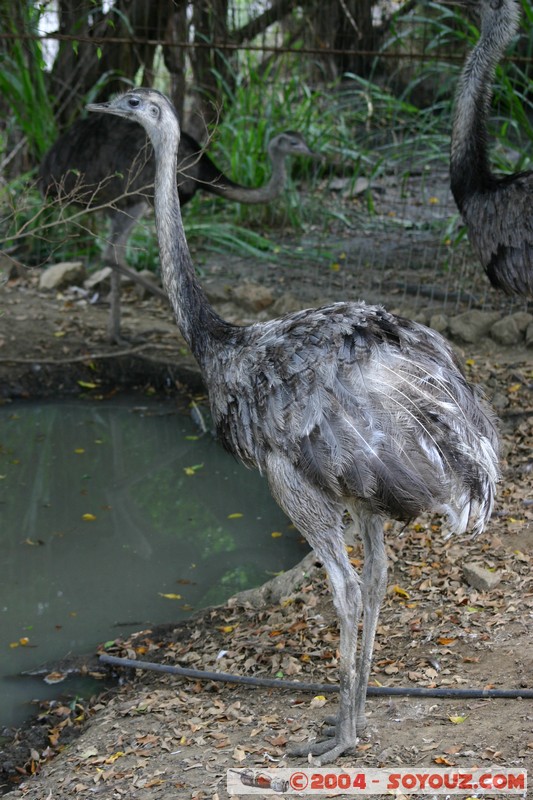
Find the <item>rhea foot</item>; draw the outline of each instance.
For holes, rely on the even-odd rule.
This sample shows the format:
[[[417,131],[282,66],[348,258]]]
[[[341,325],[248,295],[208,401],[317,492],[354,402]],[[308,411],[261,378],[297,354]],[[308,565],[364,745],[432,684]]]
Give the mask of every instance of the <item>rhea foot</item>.
[[[333,737],[336,735],[336,727],[339,723],[339,719],[337,715],[327,715],[324,719],[324,723],[321,732],[324,736]],[[356,719],[356,727],[358,734],[364,733],[368,725],[366,717],[364,714]]]
[[[341,755],[347,752],[354,752],[357,740],[356,736],[354,740],[341,737],[332,739],[328,739],[312,743],[293,744],[288,747],[287,753],[291,757],[305,756],[311,764],[319,766],[333,762]]]
[[[353,754],[358,740],[354,718],[350,716],[333,718],[335,726],[328,729],[327,734],[331,731],[331,738],[311,743],[304,743],[289,746],[288,752],[289,756],[306,756],[310,763],[318,766],[335,761],[338,756],[348,752]]]

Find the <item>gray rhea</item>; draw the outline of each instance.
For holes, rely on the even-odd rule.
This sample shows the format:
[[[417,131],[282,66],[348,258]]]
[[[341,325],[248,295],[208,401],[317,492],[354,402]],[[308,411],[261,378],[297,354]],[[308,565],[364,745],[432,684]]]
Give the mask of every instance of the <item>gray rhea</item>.
[[[110,238],[103,257],[104,263],[117,266],[136,280],[140,280],[136,273],[127,268],[126,247],[133,228],[152,203],[155,163],[151,146],[143,129],[123,118],[90,116],[78,120],[60,136],[44,157],[40,166],[38,180],[43,196],[79,205],[88,209],[104,205],[111,222]],[[191,200],[198,190],[202,190],[234,202],[256,204],[272,202],[282,191],[287,183],[287,157],[292,156],[315,156],[301,135],[294,131],[285,131],[272,138],[267,146],[272,171],[269,180],[260,187],[247,187],[234,182],[217,167],[194,138],[183,131],[178,151],[177,174],[179,198],[182,206]],[[120,342],[120,273],[113,269],[108,337],[113,342]]]
[[[452,132],[450,172],[452,193],[466,225],[470,241],[492,285],[507,293],[533,299],[533,172],[526,171],[500,177],[492,173],[489,165],[487,123],[490,109],[496,67],[511,40],[518,30],[520,15],[520,3],[516,0],[448,0],[449,4],[458,4],[474,9],[480,17],[481,27],[479,40],[467,58],[457,92]]]
[[[340,698],[334,738],[293,748],[293,753],[318,756],[313,763],[327,763],[343,753],[353,751],[365,721],[365,699],[380,604],[386,589],[387,571],[383,524],[386,517],[410,519],[427,510],[446,514],[454,531],[464,531],[470,523],[475,533],[482,530],[491,513],[497,475],[497,435],[491,410],[465,378],[450,346],[440,335],[426,327],[362,302],[341,302],[242,327],[227,323],[210,306],[195,276],[182,223],[175,179],[175,164],[180,132],[175,110],[165,96],[153,90],[135,89],[108,103],[87,106],[90,110],[123,116],[141,123],[152,141],[156,159],[155,210],[163,279],[179,328],[200,365],[208,391],[217,432],[224,445],[249,467],[258,467],[267,478],[273,497],[309,542],[327,572],[340,628]],[[343,533],[343,515],[347,509],[357,525],[364,547],[364,568],[359,576],[347,557]],[[358,625],[362,614],[364,623],[360,653],[357,648]]]

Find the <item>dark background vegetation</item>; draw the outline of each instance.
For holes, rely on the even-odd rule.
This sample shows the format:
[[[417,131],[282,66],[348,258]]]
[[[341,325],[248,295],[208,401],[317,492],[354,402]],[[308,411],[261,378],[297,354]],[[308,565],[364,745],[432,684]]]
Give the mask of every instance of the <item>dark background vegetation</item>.
[[[389,249],[411,237],[414,247],[433,248],[425,258],[443,272],[458,270],[452,247],[465,237],[447,187],[450,118],[455,87],[466,52],[477,40],[476,20],[461,9],[433,2],[374,0],[197,0],[186,2],[179,0],[55,0],[51,2],[0,0],[0,234],[4,250],[37,267],[58,258],[85,257],[96,261],[103,244],[95,240],[96,225],[89,220],[73,237],[62,210],[47,211],[33,185],[37,163],[55,139],[82,113],[87,102],[104,99],[132,84],[153,85],[171,95],[185,129],[203,143],[221,168],[241,183],[258,186],[269,175],[265,148],[270,136],[286,128],[298,129],[321,156],[321,161],[299,160],[292,172],[300,190],[287,192],[282,202],[253,208],[197,197],[186,209],[186,226],[190,241],[197,239],[221,249],[271,253],[271,240],[285,234],[330,236],[356,229],[387,245],[372,254],[372,271],[387,270]],[[531,91],[533,8],[524,0],[521,30],[497,72],[491,125],[494,168],[509,171],[529,166],[533,136],[533,100]],[[157,252],[151,227],[138,227],[128,256],[132,266],[157,268]],[[303,247],[307,255],[321,259],[315,240]]]

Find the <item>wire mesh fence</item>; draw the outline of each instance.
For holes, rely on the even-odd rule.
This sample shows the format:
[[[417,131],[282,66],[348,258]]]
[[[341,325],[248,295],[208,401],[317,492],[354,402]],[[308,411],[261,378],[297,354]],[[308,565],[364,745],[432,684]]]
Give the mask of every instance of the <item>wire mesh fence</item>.
[[[415,313],[433,308],[450,312],[472,307],[523,310],[528,300],[519,297],[507,298],[491,289],[467,242],[449,187],[448,158],[452,98],[464,58],[479,36],[475,21],[447,5],[383,0],[310,0],[297,4],[287,0],[167,2],[59,0],[40,4],[0,3],[0,53],[3,69],[1,179],[7,190],[28,167],[35,167],[54,138],[80,114],[86,101],[101,99],[133,82],[154,85],[172,96],[187,130],[201,140],[214,136],[208,150],[226,173],[244,184],[257,185],[269,174],[264,147],[276,130],[297,128],[322,158],[306,166],[298,164],[295,175],[297,186],[289,192],[282,221],[305,256],[291,260],[291,269],[301,273],[302,286],[317,279],[325,290],[375,301],[392,295]],[[524,0],[521,32],[496,76],[491,129],[496,170],[510,171],[530,164],[533,115],[531,80],[533,13]],[[238,225],[267,229],[270,222],[266,213],[244,209],[229,219]],[[221,204],[192,205],[192,217],[228,214]],[[267,280],[274,260],[257,261],[257,278]],[[272,229],[269,237],[281,239],[281,231]],[[10,237],[1,221],[3,236]]]

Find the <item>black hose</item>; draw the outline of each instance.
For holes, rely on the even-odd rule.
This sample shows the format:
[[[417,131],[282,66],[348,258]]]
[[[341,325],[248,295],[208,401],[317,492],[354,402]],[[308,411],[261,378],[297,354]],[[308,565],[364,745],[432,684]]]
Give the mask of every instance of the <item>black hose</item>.
[[[249,676],[241,676],[225,673],[191,669],[177,666],[117,657],[105,654],[99,656],[100,662],[115,666],[161,672],[195,679],[217,681],[296,691],[319,693],[330,693],[339,692],[339,686],[334,684],[322,684]],[[367,696],[402,696],[456,698],[514,698],[533,699],[533,690],[529,689],[517,690],[444,688],[400,687],[380,687],[368,686],[367,691]]]

